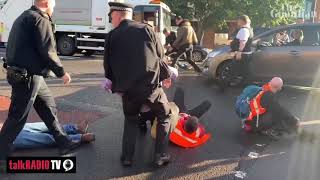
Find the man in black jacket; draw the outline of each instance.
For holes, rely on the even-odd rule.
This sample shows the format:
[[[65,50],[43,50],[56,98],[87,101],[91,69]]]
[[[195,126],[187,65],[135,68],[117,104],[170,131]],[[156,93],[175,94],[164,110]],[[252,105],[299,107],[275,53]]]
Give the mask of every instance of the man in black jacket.
[[[55,102],[48,87],[47,86],[43,76],[47,76],[49,70],[53,71],[57,77],[62,78],[65,85],[71,83],[71,78],[69,74],[65,72],[56,51],[56,47],[51,18],[55,4],[55,0],[35,0],[35,5],[21,14],[14,23],[9,37],[7,51],[7,78],[9,83],[12,87],[12,92],[11,103],[7,119],[2,128],[0,134],[0,159],[4,159],[9,154],[10,146],[25,124],[30,110],[33,105],[39,116],[44,122],[53,135],[58,145],[61,154],[66,154],[78,146],[78,144],[72,142],[68,139],[66,134],[59,123],[57,116],[57,111]]]
[[[104,59],[105,77],[112,82],[112,92],[117,93],[122,95],[123,109],[125,117],[124,126],[121,161],[124,166],[131,166],[134,153],[136,138],[138,131],[138,125],[140,117],[140,110],[143,104],[147,104],[156,115],[159,123],[157,127],[157,136],[155,148],[155,163],[158,167],[169,163],[170,157],[167,153],[169,127],[170,129],[169,120],[170,111],[167,98],[160,84],[160,61],[164,55],[162,44],[156,37],[155,32],[146,24],[136,22],[132,21],[132,6],[127,4],[110,2],[110,10],[109,17],[114,28],[106,37],[105,55]]]

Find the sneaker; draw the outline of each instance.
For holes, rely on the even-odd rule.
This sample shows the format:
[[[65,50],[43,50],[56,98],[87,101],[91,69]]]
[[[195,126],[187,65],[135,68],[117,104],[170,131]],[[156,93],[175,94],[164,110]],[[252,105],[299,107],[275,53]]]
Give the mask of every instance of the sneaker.
[[[276,140],[276,141],[280,139],[281,133],[278,132],[272,129],[267,129],[269,130],[261,131],[261,133],[262,135],[270,137],[272,140]]]
[[[161,154],[156,154],[155,161],[156,162],[154,162],[157,167],[159,167],[167,165],[170,161],[171,158],[169,154],[163,153]]]
[[[123,155],[121,155],[120,160],[121,163],[123,167],[131,167],[133,163],[133,161],[128,159]]]

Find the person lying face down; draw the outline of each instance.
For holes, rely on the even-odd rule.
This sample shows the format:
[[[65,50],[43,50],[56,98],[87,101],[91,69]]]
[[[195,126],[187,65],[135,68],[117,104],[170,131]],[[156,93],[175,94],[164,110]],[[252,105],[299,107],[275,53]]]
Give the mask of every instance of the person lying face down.
[[[204,114],[211,108],[211,104],[209,101],[205,101],[196,107],[190,110],[187,109],[184,103],[184,90],[178,87],[175,93],[174,102],[169,103],[171,111],[170,123],[171,125],[170,134],[169,138],[171,142],[181,147],[188,148],[196,147],[201,145],[205,143],[210,139],[211,135],[206,132],[204,126],[199,122],[199,118]],[[155,117],[151,111],[141,112],[141,123],[144,124],[150,119],[152,125],[151,132],[151,137],[156,138],[157,121]],[[140,126],[140,131],[145,134],[146,130]]]
[[[41,148],[54,147],[56,144],[55,140],[53,136],[50,132],[44,122],[37,122],[35,123],[26,123],[22,130],[19,134],[15,140],[13,144],[13,149],[30,149]],[[93,133],[89,133],[88,130],[88,123],[87,121],[83,121],[78,124],[69,124],[63,125],[63,129],[67,134],[69,139],[73,141],[74,142],[85,143],[89,143],[95,141],[95,136]]]

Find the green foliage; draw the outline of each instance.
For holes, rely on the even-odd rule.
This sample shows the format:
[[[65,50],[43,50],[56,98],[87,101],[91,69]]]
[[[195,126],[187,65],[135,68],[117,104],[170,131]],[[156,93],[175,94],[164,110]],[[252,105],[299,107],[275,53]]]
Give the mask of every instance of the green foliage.
[[[294,19],[293,18],[281,16],[277,17],[272,17],[272,13],[280,12],[283,11],[283,7],[288,7],[286,6],[295,7],[292,9],[285,9],[285,11],[290,11],[297,10],[302,8],[304,0],[163,0],[172,10],[175,14],[183,16],[185,18],[192,19],[194,18],[200,21],[201,24],[204,29],[213,29],[217,31],[225,31],[227,27],[226,24],[226,20],[233,20],[240,15],[246,14],[251,17],[253,26],[271,27],[276,26],[281,24],[285,24],[292,23]],[[193,4],[193,7],[189,6]]]

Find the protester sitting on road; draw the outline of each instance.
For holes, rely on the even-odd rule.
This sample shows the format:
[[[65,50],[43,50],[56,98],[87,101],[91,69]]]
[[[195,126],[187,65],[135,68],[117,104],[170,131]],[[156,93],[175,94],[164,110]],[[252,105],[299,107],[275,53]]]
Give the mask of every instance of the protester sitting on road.
[[[13,148],[16,149],[26,149],[43,148],[56,146],[57,144],[53,136],[50,132],[44,122],[37,122],[35,123],[26,123],[22,130],[18,135],[13,144]],[[82,121],[81,123],[77,124],[67,124],[62,126],[67,135],[67,136],[71,141],[79,143],[89,143],[95,141],[95,135],[92,133],[88,133],[88,122],[86,121]]]
[[[212,104],[208,101],[203,102],[192,110],[187,110],[184,101],[184,92],[182,88],[177,88],[176,93],[175,91],[174,101],[169,104],[171,110],[170,125],[171,125],[170,132],[171,132],[169,138],[171,142],[177,145],[182,147],[187,148],[197,147],[205,143],[210,139],[211,135],[206,133],[204,126],[199,123],[199,118],[209,110]],[[145,112],[141,113],[141,119],[143,123],[150,120],[152,125],[151,132],[152,137],[156,139],[156,132],[157,120],[150,110],[149,112]]]
[[[236,112],[239,117],[243,120],[243,127],[246,132],[250,132],[259,133],[266,135],[274,139],[278,139],[284,133],[293,133],[297,131],[299,124],[299,120],[279,104],[276,99],[275,94],[279,92],[282,88],[283,84],[283,80],[278,77],[274,77],[270,82],[261,87],[253,85],[246,87],[242,93],[237,99],[236,106]]]

